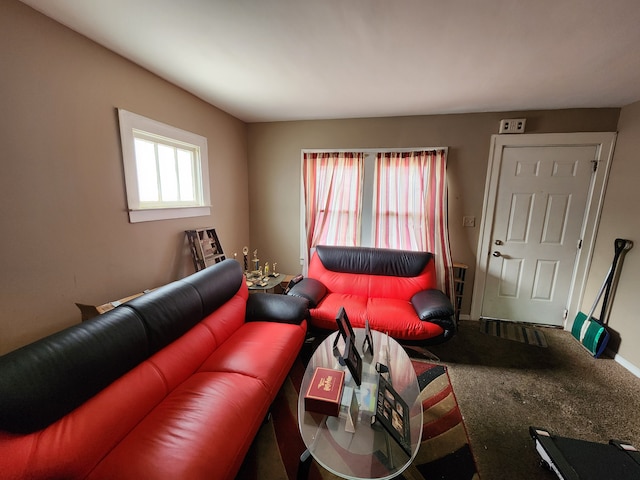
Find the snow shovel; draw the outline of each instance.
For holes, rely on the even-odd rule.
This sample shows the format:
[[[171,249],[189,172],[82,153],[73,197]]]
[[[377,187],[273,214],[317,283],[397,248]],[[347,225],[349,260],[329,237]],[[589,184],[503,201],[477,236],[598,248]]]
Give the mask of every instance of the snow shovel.
[[[614,243],[614,258],[603,283],[587,316],[581,312],[577,314],[572,327],[572,334],[596,359],[602,354],[608,343],[610,335],[605,326],[605,319],[603,315],[608,312],[608,303],[611,293],[613,281],[621,266],[620,259],[633,245],[632,241],[621,239],[616,239]],[[601,311],[602,315],[600,320],[593,317],[596,308],[605,290],[606,292]]]

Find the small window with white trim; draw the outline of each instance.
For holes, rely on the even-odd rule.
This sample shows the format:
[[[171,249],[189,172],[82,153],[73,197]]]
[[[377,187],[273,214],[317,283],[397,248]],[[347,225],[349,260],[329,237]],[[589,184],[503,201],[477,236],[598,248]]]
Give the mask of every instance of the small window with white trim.
[[[158,220],[210,215],[210,204],[207,141],[205,137],[144,117],[122,109],[118,109],[130,223]]]

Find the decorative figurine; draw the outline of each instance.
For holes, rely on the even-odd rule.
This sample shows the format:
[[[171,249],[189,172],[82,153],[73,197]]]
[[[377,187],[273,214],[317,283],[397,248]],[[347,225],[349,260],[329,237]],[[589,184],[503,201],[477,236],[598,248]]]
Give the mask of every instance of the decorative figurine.
[[[275,261],[272,266],[272,270],[271,275],[275,277],[278,276],[276,268],[277,264]]]
[[[267,277],[269,276],[270,272],[269,267],[269,263],[267,262],[265,262],[264,269],[264,276]]]

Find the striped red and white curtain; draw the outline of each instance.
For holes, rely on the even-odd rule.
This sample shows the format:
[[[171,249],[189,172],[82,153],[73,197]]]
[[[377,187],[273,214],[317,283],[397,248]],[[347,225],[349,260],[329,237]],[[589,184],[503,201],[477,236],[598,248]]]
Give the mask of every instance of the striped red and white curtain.
[[[358,246],[360,242],[362,191],[364,172],[364,154],[356,152],[316,152],[304,153],[302,170],[304,191],[306,247],[303,272],[306,272],[311,251],[317,245]]]
[[[373,229],[374,247],[390,248],[430,252],[434,254],[438,287],[450,297],[454,295],[452,268],[447,219],[446,150],[430,150],[426,151],[379,153],[376,160],[374,186],[373,213]]]

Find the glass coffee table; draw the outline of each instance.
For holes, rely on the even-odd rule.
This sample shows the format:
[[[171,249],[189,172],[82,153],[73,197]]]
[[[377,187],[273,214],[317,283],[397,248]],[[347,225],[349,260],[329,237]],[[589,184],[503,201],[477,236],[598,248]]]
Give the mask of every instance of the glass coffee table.
[[[247,276],[246,280],[249,291],[259,291],[266,292],[274,289],[278,286],[284,281],[286,276],[282,273],[278,274],[265,276],[254,277],[256,276]]]
[[[301,458],[299,477],[304,477],[308,471],[312,457],[324,468],[334,474],[347,479],[387,479],[394,478],[408,467],[418,452],[422,431],[422,403],[418,397],[420,392],[415,371],[405,350],[393,339],[381,332],[371,331],[373,342],[373,354],[363,355],[363,342],[366,330],[355,328],[357,350],[362,358],[362,384],[358,387],[346,367],[341,365],[333,349],[338,332],[329,335],[318,347],[308,363],[301,385],[298,401],[298,422],[301,435],[307,449]],[[385,365],[389,371],[384,374],[409,408],[410,454],[378,423],[372,421],[376,411],[379,372],[375,369],[377,364]],[[346,371],[342,403],[338,417],[306,411],[304,398],[317,366]],[[348,426],[349,402],[355,392],[359,408],[355,425]],[[344,348],[344,339],[338,339],[337,348],[341,353]]]

